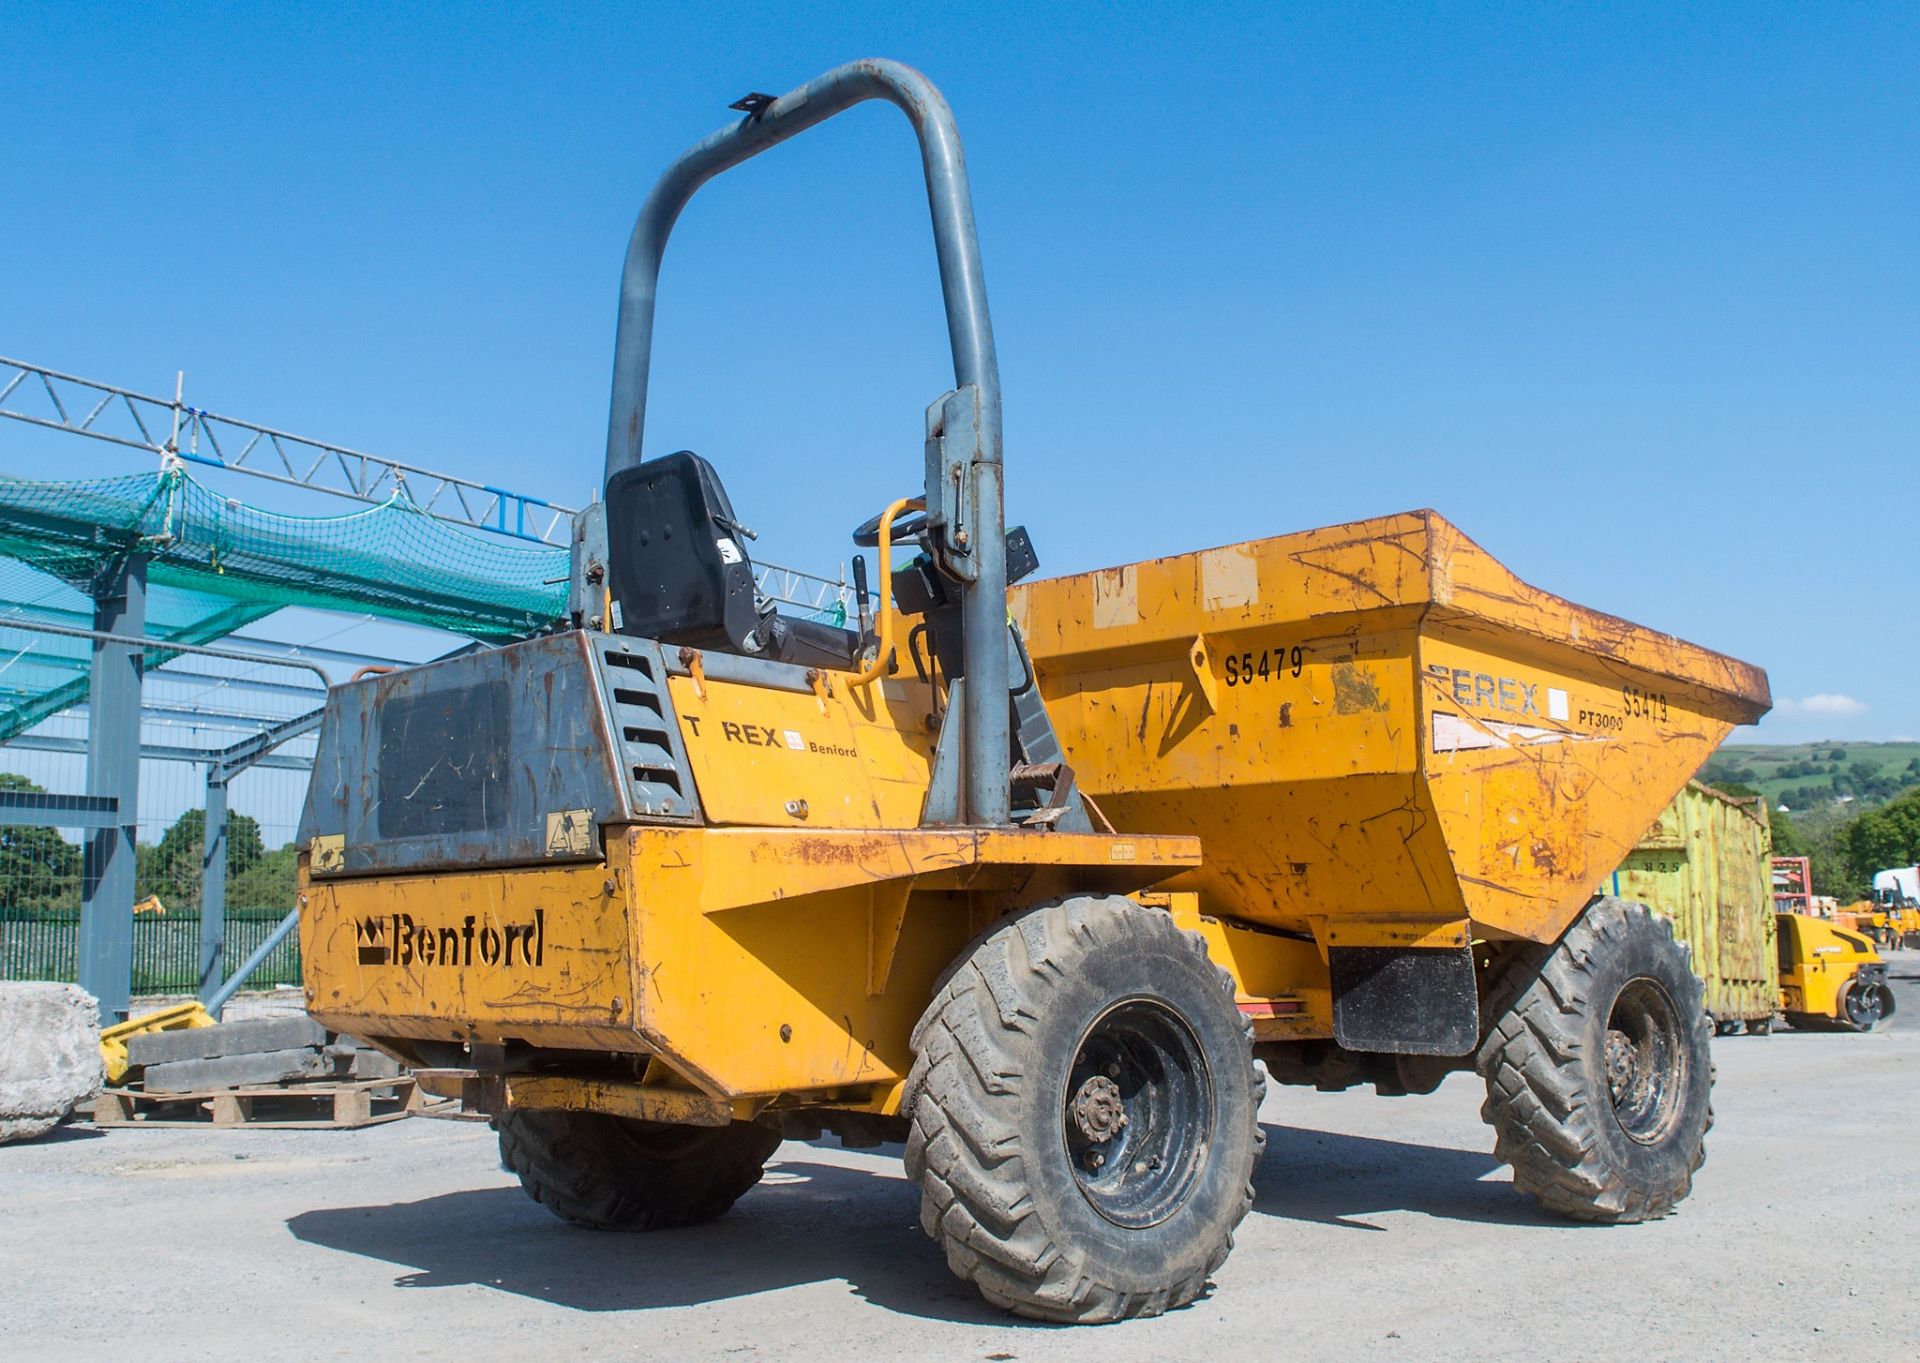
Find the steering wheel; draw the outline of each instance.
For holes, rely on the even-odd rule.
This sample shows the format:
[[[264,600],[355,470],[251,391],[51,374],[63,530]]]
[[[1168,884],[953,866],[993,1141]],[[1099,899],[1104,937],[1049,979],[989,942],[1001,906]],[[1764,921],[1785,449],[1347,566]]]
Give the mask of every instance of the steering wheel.
[[[890,539],[896,544],[917,535],[923,531],[926,525],[926,513],[917,511],[907,513],[895,519],[890,531]],[[852,540],[857,547],[870,548],[878,547],[880,522],[884,512],[874,514],[853,531]]]

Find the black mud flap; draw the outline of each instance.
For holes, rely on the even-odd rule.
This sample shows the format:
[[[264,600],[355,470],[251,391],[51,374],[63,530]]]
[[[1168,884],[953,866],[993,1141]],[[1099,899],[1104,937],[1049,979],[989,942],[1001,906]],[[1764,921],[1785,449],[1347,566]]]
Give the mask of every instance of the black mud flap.
[[[1329,953],[1335,1036],[1341,1046],[1354,1051],[1453,1056],[1471,1053],[1479,1039],[1478,997],[1470,946],[1440,949],[1388,947],[1333,947]]]

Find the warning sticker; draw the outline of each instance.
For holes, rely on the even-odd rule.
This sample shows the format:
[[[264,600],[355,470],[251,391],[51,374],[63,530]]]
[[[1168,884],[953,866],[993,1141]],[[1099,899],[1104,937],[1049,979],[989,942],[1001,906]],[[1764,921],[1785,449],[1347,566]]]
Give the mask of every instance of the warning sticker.
[[[344,835],[315,835],[310,844],[310,871],[315,874],[336,873],[344,869]]]
[[[576,809],[546,814],[546,830],[545,851],[548,856],[589,855],[593,852],[592,830],[593,826],[593,812],[589,809]]]

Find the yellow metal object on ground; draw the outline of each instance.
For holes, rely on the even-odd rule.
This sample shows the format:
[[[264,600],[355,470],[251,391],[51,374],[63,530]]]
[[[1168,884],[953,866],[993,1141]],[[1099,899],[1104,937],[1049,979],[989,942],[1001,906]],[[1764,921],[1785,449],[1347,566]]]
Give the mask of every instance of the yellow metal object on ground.
[[[1706,983],[1706,1008],[1719,1023],[1770,1020],[1778,1006],[1779,976],[1770,872],[1771,837],[1763,798],[1740,799],[1693,780],[1670,803],[1605,886],[1608,893],[1644,904],[1672,922],[1676,937],[1691,948],[1693,971]]]
[[[631,825],[611,844],[609,864],[307,881],[300,924],[312,1015],[385,1042],[457,1042],[657,1057],[706,1095],[723,1100],[805,1093],[844,1106],[892,1110],[912,1056],[907,1040],[939,976],[973,935],[1005,911],[1071,892],[1128,893],[1199,865],[1200,848],[1191,838],[1122,837],[1013,830],[686,829]]]
[[[127,1040],[133,1036],[158,1031],[207,1028],[216,1024],[216,1020],[197,1000],[169,1006],[102,1029],[100,1044],[108,1084],[120,1083],[128,1069]]]
[[[1736,724],[1754,721],[1770,704],[1764,673],[1737,661],[1528,587],[1434,512],[1416,512],[1018,586],[1010,593],[1056,732],[1080,783],[1118,828],[1201,835],[1206,865],[1168,888],[1195,890],[1206,915],[1323,936],[1345,918],[1388,919],[1436,933],[1469,919],[1476,934],[1555,940],[1709,752]]]

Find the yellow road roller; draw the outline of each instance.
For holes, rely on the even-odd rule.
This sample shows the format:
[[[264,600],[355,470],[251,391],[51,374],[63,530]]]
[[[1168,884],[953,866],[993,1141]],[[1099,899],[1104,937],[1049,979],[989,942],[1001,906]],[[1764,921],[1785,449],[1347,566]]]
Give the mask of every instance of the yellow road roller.
[[[1863,932],[1850,931],[1818,917],[1784,913],[1776,915],[1780,979],[1780,1009],[1789,1025],[1801,1029],[1832,1029],[1866,1032],[1892,1020],[1896,1001],[1887,980],[1887,966],[1872,942]]]
[[[1031,538],[1003,515],[999,379],[960,142],[947,103],[920,73],[865,60],[781,96],[745,95],[734,120],[671,165],[640,211],[622,279],[603,497],[574,524],[568,619],[542,636],[336,687],[329,694],[302,825],[301,941],[311,1013],[415,1066],[421,1084],[492,1118],[504,1162],[552,1212],[588,1227],[657,1231],[713,1219],[752,1187],[783,1136],[902,1143],[927,1233],[988,1300],[1040,1320],[1094,1322],[1158,1314],[1200,1294],[1250,1207],[1266,1080],[1424,1092],[1458,1069],[1485,1076],[1487,1117],[1520,1189],[1574,1219],[1626,1223],[1664,1214],[1686,1194],[1701,1159],[1711,1079],[1701,987],[1667,928],[1639,905],[1590,895],[1717,743],[1769,706],[1759,670],[1527,587],[1441,516],[1422,511],[1014,587],[1039,561]],[[688,451],[641,457],[658,271],[670,228],[705,181],[861,101],[899,107],[918,135],[951,343],[955,384],[924,412],[920,489],[863,507],[855,544],[875,550],[881,588],[846,628],[784,613],[757,589],[747,532],[712,463]]]

